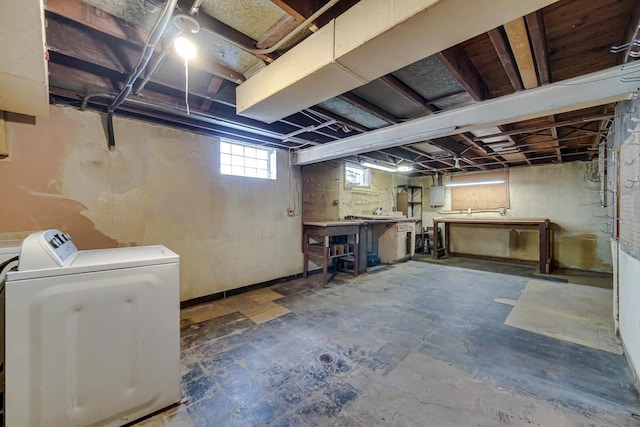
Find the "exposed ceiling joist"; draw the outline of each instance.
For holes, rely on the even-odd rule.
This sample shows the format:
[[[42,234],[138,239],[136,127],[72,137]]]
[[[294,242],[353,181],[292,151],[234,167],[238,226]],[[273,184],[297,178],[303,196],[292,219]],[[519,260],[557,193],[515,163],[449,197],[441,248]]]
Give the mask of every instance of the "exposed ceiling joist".
[[[437,53],[436,56],[472,97],[476,100],[483,100],[490,97],[490,92],[485,83],[466,53],[460,45],[457,45]]]
[[[382,81],[416,105],[423,111],[429,113],[437,111],[435,107],[431,106],[429,101],[406,84],[392,74],[388,74],[380,78]]]
[[[541,11],[537,11],[528,15],[525,18],[530,38],[540,84],[549,84],[551,81],[551,77],[549,59],[546,36],[544,25],[543,16]]]
[[[237,88],[237,113],[269,123],[358,87],[368,82],[483,33],[491,29],[552,3],[557,0],[529,0],[525,2],[515,2],[508,0],[492,0],[470,3],[466,0],[426,0],[407,2],[383,0],[360,1],[346,12],[289,51],[258,73],[251,77]],[[397,47],[400,43],[403,47],[400,55]],[[457,25],[450,25],[453,20]],[[382,54],[384,61],[379,60]]]
[[[489,31],[488,34],[506,73],[512,85],[514,90],[519,91],[524,89],[517,67],[504,32],[502,28],[496,28]]]
[[[337,158],[347,155],[353,155],[443,136],[554,114],[628,99],[637,89],[637,83],[628,77],[640,75],[640,64],[630,63],[623,69],[616,67],[555,83],[501,97],[380,129],[363,134],[297,152],[296,164],[303,165]]]

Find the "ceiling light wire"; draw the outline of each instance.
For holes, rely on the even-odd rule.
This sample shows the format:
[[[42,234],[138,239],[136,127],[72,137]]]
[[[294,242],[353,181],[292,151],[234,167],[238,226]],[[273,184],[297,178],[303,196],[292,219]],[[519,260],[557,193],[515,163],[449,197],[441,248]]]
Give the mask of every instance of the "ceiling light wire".
[[[189,79],[188,58],[186,57],[184,58],[185,70],[185,100],[186,110],[187,114],[190,114],[189,101],[188,102],[189,87],[189,83],[188,85]]]

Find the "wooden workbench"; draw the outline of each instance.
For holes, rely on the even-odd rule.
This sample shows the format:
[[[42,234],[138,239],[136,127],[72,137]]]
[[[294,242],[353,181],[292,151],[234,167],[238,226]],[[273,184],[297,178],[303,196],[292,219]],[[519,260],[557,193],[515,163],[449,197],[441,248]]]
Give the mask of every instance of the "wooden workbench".
[[[325,285],[328,281],[328,265],[330,261],[334,263],[334,273],[337,267],[338,259],[342,257],[346,259],[353,259],[353,273],[356,277],[359,272],[359,246],[360,226],[364,223],[361,221],[329,221],[325,222],[303,222],[303,248],[304,258],[303,277],[307,277],[308,271],[308,263],[310,258],[315,258],[321,260],[323,265],[323,273],[322,280]],[[330,236],[347,236],[352,242],[344,244],[330,245]],[[322,239],[322,243],[313,243],[309,240],[314,237]]]
[[[437,217],[433,219],[434,229],[437,232],[440,223],[444,224],[444,248],[445,256],[450,255],[450,224],[473,225],[484,225],[514,227],[537,227],[539,235],[539,251],[538,268],[540,273],[548,274],[550,272],[551,254],[550,220],[545,218],[465,218],[443,217]],[[432,256],[437,259],[439,257],[437,244],[439,239],[435,238],[433,240]]]

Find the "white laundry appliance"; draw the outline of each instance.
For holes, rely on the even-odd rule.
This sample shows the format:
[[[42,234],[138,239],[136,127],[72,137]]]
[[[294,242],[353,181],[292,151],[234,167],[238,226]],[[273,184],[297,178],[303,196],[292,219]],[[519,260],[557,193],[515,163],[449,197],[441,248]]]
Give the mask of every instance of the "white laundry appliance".
[[[120,426],[180,401],[179,324],[179,256],[162,245],[78,251],[68,235],[58,230],[47,230],[31,234],[22,242],[17,271],[7,272],[5,286],[6,297],[5,422],[6,427],[31,426]]]
[[[17,267],[19,254],[20,250],[21,240],[2,240],[0,243],[0,392],[4,392],[4,316],[4,279],[7,272]]]
[[[2,240],[0,243],[0,284],[2,284],[5,276],[6,272],[13,268],[17,266],[18,262],[17,262],[21,246],[22,240]]]

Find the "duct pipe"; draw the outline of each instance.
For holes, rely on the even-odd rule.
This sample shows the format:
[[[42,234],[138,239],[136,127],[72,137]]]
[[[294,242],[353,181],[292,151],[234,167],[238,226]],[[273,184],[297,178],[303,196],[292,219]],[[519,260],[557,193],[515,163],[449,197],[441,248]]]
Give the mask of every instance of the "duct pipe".
[[[113,113],[117,108],[127,97],[131,92],[134,83],[146,67],[153,53],[155,47],[163,33],[169,21],[176,6],[178,0],[167,0],[164,7],[159,16],[146,42],[141,58],[131,72],[123,89],[113,102],[108,108],[108,113]]]

